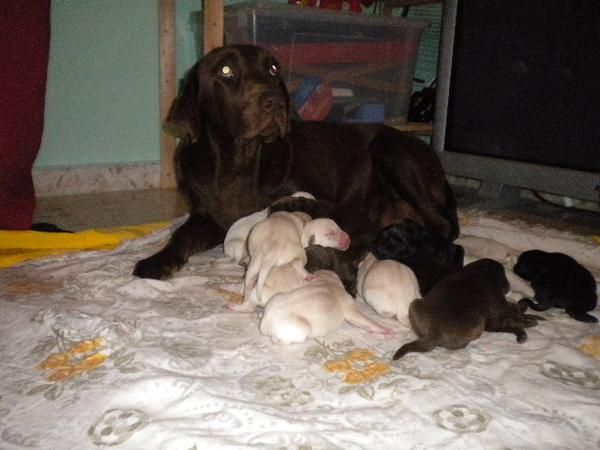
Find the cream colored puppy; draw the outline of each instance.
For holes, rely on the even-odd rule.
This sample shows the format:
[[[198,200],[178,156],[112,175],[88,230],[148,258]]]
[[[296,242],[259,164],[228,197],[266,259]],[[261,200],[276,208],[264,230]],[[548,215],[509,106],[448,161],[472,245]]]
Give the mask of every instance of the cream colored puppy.
[[[231,225],[225,237],[223,245],[225,254],[234,259],[237,264],[247,265],[249,259],[246,246],[246,242],[251,229],[255,225],[268,216],[269,207],[246,216],[242,217]],[[311,194],[303,191],[299,191],[291,195],[293,197],[303,197],[315,200],[315,197]]]
[[[270,336],[273,342],[287,344],[304,342],[307,338],[323,336],[336,330],[346,321],[356,326],[373,332],[385,335],[390,335],[392,331],[376,323],[363,314],[354,300],[346,291],[341,281],[335,272],[327,270],[320,270],[314,273],[314,278],[303,286],[290,291],[279,293],[273,296],[264,309],[259,328],[262,334]]]
[[[379,260],[371,253],[369,253],[359,265],[357,273],[357,296],[361,298],[380,315],[387,317],[395,317],[401,321],[408,317],[410,303],[417,298],[422,298],[417,279],[414,273],[408,266],[393,260]]]
[[[252,214],[243,217],[236,221],[229,229],[225,237],[223,245],[224,251],[225,254],[230,257],[238,264],[243,265],[247,265],[248,257],[246,246],[246,241],[249,233],[254,225],[267,217],[268,213],[268,207]]]
[[[247,242],[248,252],[250,259],[244,282],[244,300],[242,304],[229,306],[234,310],[246,312],[254,310],[256,306],[264,306],[275,293],[299,287],[303,281],[311,277],[304,267],[307,260],[304,248],[308,245],[321,245],[346,250],[350,244],[350,238],[332,219],[322,218],[311,220],[305,213],[297,212],[276,212],[255,225],[250,232]]]
[[[260,302],[256,297],[256,289],[248,305],[252,310],[256,306],[265,306],[271,298],[276,294],[282,292],[286,292],[303,286],[307,284],[312,275],[305,270],[301,260],[297,259],[289,263],[276,266],[271,269],[265,281],[260,298]]]

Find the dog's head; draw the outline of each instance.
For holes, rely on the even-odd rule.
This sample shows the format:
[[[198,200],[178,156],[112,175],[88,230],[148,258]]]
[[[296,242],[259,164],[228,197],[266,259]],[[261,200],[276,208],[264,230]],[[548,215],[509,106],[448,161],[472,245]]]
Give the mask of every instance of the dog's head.
[[[313,220],[312,220],[305,225],[302,235],[302,243],[304,247],[312,245],[320,245],[324,247],[332,247],[344,251],[349,248],[351,240],[350,236],[339,227],[336,222],[328,218],[318,218]]]
[[[208,127],[237,141],[248,141],[258,138],[268,141],[282,137],[288,132],[290,111],[289,98],[280,70],[279,62],[268,51],[252,45],[231,45],[215,49],[205,55],[189,72],[184,81],[181,92],[174,102],[164,125],[166,131],[179,137],[195,141],[204,131]]]
[[[484,283],[486,285],[487,291],[491,293],[496,292],[501,292],[504,296],[510,291],[510,285],[503,265],[497,261],[487,258],[483,258],[470,263],[465,266],[464,274],[469,274],[480,283]]]
[[[374,252],[377,257],[381,259],[385,259],[406,260],[418,254],[434,255],[438,252],[440,247],[439,238],[425,227],[407,218],[403,222],[389,225],[381,230],[375,243]]]
[[[549,267],[551,259],[551,254],[548,253],[541,250],[529,250],[521,253],[513,269],[517,275],[526,280],[530,281]]]

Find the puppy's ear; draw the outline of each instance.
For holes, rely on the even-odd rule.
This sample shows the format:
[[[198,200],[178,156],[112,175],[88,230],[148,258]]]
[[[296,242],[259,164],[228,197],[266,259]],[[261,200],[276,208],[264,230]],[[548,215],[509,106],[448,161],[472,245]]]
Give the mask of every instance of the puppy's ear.
[[[162,126],[164,132],[180,139],[187,139],[193,141],[198,139],[202,121],[203,119],[198,94],[199,90],[198,75],[198,63],[189,70],[184,79],[178,96],[176,97]]]

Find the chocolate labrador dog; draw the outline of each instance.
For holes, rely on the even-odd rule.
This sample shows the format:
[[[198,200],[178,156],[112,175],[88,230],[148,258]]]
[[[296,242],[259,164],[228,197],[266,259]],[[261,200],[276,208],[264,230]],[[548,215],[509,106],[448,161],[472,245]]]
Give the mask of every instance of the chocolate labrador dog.
[[[266,207],[276,199],[297,191],[307,191],[319,198],[367,214],[372,222],[381,227],[410,218],[453,240],[459,235],[455,199],[437,155],[431,148],[420,140],[389,127],[377,124],[345,124],[293,121],[290,112],[290,103],[278,61],[266,50],[251,45],[231,45],[208,52],[189,72],[165,122],[165,130],[181,138],[175,158],[178,186],[189,201],[190,217],[174,233],[164,248],[157,253],[136,263],[134,274],[140,277],[164,279],[182,267],[191,255],[211,248],[222,242],[229,226],[237,219]]]

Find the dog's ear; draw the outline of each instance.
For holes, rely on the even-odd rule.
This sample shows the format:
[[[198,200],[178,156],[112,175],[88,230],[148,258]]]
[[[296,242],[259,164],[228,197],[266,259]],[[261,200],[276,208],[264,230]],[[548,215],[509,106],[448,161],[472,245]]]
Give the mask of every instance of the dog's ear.
[[[201,128],[201,124],[203,119],[198,95],[199,91],[197,64],[189,70],[184,79],[178,96],[176,97],[162,126],[163,131],[180,139],[187,139],[193,141],[198,139]]]

